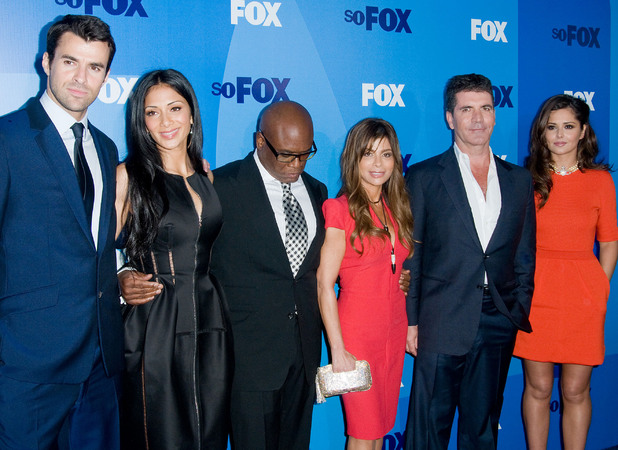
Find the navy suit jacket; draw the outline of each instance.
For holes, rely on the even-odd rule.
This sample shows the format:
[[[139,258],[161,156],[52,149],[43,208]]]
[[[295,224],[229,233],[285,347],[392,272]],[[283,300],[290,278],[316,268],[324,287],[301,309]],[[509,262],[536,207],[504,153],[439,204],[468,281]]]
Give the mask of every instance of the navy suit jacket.
[[[79,188],[72,163],[60,136],[38,99],[30,99],[25,108],[0,118],[0,380],[3,376],[34,383],[79,383],[86,379],[94,363],[96,346],[100,346],[106,370],[110,374],[117,374],[123,365],[123,335],[115,263],[114,239],[115,229],[115,170],[117,163],[117,149],[109,138],[89,124],[102,169],[103,189],[97,249],[94,243],[84,210]]]
[[[223,286],[230,308],[235,351],[235,382],[242,390],[275,390],[283,384],[298,342],[294,321],[294,306],[298,307],[298,322],[307,382],[313,386],[321,352],[321,319],[317,299],[316,273],[325,232],[321,205],[327,197],[326,186],[304,172],[302,178],[309,194],[317,221],[316,235],[296,276],[293,276],[288,259],[262,179],[252,153],[245,158],[226,165],[214,171],[214,185],[223,208],[223,228],[213,247],[211,270]]]
[[[528,318],[534,282],[536,229],[533,185],[528,171],[494,156],[501,192],[502,205],[496,228],[484,252],[479,240],[455,153],[452,147],[445,153],[413,165],[406,175],[414,221],[415,253],[407,265],[411,270],[411,286],[407,300],[408,325],[418,325],[418,346],[428,351],[461,356],[470,350],[478,330],[482,306],[484,275],[486,271],[491,295],[498,310],[509,318],[514,326],[525,331],[531,330]]]

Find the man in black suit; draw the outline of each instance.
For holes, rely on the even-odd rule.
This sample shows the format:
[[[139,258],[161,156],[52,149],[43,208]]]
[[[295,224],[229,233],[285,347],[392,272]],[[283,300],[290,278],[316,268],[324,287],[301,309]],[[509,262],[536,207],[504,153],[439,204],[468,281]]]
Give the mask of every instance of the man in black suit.
[[[517,330],[531,331],[528,316],[533,287],[535,260],[535,216],[532,181],[527,171],[493,155],[489,143],[495,121],[493,92],[490,80],[481,75],[470,74],[452,77],[445,88],[446,121],[453,131],[454,145],[444,153],[412,166],[406,176],[414,219],[415,252],[409,263],[412,278],[408,301],[408,334],[407,351],[416,356],[407,428],[406,449],[447,449],[455,409],[459,410],[458,433],[458,449],[495,449],[503,393]]]
[[[89,122],[86,112],[106,80],[115,51],[115,45],[108,26],[97,17],[68,15],[50,26],[42,65],[47,77],[46,90],[40,98],[30,99],[25,107],[0,119],[0,448],[60,448],[117,449],[119,445],[117,392],[118,378],[123,362],[123,337],[116,272],[114,241],[116,223],[114,205],[117,150],[112,141]]]
[[[230,306],[235,352],[235,373],[232,392],[232,441],[235,449],[308,449],[314,396],[314,380],[321,352],[321,322],[317,299],[316,272],[324,236],[324,223],[321,207],[328,194],[324,185],[304,172],[306,162],[315,152],[312,120],[307,110],[298,103],[285,101],[272,104],[262,112],[255,138],[255,150],[242,160],[233,162],[214,171],[216,189],[223,207],[224,225],[213,250],[212,271],[223,286]],[[289,231],[284,204],[284,183],[289,186],[292,194],[299,203],[306,222],[306,248],[298,261],[291,261],[286,252]]]

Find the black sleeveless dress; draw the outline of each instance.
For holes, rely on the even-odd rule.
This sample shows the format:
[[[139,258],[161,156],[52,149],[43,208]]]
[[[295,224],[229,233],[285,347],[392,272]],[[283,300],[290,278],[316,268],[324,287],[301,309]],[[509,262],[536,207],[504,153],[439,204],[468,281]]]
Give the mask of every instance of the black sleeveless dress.
[[[183,177],[169,174],[163,175],[169,202],[169,210],[162,219],[157,238],[148,257],[136,265],[140,271],[154,274],[154,278],[164,285],[162,293],[149,303],[138,306],[128,306],[125,312],[125,354],[126,368],[123,388],[121,420],[122,445],[124,449],[226,449],[229,426],[230,391],[233,373],[233,345],[228,311],[221,288],[209,272],[211,248],[222,226],[222,210],[216,192],[207,177],[196,173],[187,179],[193,190],[201,197],[202,213],[199,219]]]

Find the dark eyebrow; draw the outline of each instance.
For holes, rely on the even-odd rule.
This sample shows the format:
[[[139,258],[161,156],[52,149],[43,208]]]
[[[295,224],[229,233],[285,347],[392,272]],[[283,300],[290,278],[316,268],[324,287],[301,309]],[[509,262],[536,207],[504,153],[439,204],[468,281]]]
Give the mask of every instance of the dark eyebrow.
[[[182,105],[182,101],[180,100],[177,100],[170,102],[165,106],[169,106],[172,105],[176,103],[181,103]],[[153,105],[145,105],[144,108],[158,108],[157,106]]]
[[[78,62],[78,60],[74,57],[70,55],[66,54],[65,54],[61,56],[61,59],[66,59],[70,60],[74,62]],[[103,64],[98,62],[93,62],[88,64],[91,66],[97,67],[101,68],[103,68],[107,67]]]

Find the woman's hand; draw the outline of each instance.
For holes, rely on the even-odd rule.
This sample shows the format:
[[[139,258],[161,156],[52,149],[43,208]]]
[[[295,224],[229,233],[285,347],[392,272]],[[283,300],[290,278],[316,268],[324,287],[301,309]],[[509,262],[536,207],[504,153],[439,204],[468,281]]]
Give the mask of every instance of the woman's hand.
[[[418,325],[413,326],[408,326],[408,329],[406,343],[406,352],[413,356],[417,356],[418,346]]]
[[[212,172],[210,169],[210,163],[204,158],[202,159],[203,169],[212,184],[214,181],[214,177]]]
[[[356,365],[355,364],[356,358],[350,353],[344,349],[344,350],[337,352],[332,352],[332,365],[334,373],[342,372],[346,372],[355,370]]]

